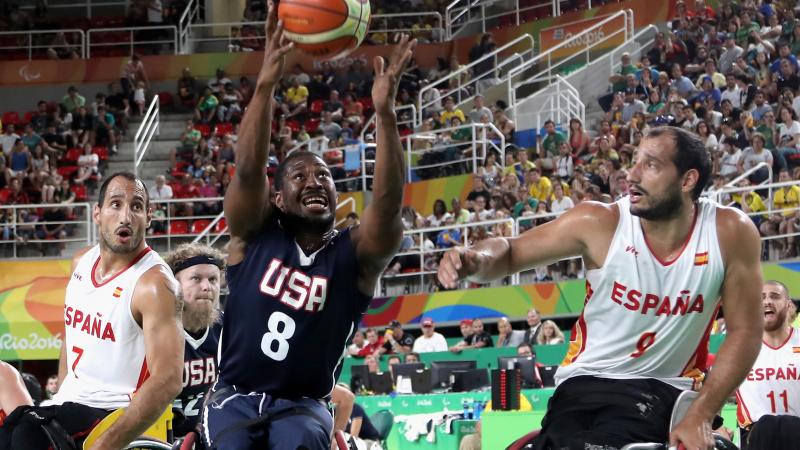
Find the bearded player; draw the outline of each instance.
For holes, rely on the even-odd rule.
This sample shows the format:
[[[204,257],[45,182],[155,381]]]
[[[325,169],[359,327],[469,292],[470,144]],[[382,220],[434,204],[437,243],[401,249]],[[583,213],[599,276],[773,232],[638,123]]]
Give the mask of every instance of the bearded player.
[[[761,280],[759,234],[752,222],[741,212],[699,197],[711,177],[710,155],[697,136],[672,126],[654,128],[638,147],[634,165],[629,174],[630,195],[610,205],[585,201],[555,220],[515,238],[488,239],[471,248],[455,248],[446,254],[439,267],[439,279],[446,288],[453,288],[464,278],[480,283],[570,257],[581,256],[587,269],[585,309],[574,327],[567,356],[556,374],[557,387],[542,425],[536,447],[553,449],[616,448],[635,442],[666,442],[693,450],[713,449],[711,422],[727,398],[741,382],[758,354],[763,318],[759,304]],[[682,421],[670,432],[669,424],[672,407],[681,391],[697,387],[703,372],[710,330],[721,300],[729,330],[711,372]]]
[[[763,284],[762,295],[764,322],[763,340],[758,358],[746,378],[737,391],[737,421],[740,428],[741,446],[743,450],[747,448],[747,437],[752,426],[765,415],[800,415],[800,330],[792,327],[788,320],[791,301],[787,286],[778,281],[770,280]]]
[[[185,342],[182,390],[173,404],[173,410],[177,412],[173,425],[175,437],[182,437],[193,431],[199,431],[199,426],[204,397],[217,378],[217,351],[222,328],[220,317],[220,289],[224,267],[224,257],[221,252],[211,247],[196,243],[181,245],[163,258],[169,265],[180,285],[179,299],[183,305],[183,333]]]

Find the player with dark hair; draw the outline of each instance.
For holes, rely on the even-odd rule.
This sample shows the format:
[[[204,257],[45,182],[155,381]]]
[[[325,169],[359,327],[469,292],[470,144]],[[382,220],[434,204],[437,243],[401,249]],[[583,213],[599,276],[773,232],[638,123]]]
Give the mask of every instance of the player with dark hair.
[[[762,295],[764,322],[763,340],[759,354],[747,377],[737,390],[737,417],[743,450],[748,449],[748,432],[765,417],[776,415],[800,416],[800,386],[798,386],[797,371],[798,351],[800,351],[800,331],[792,326],[788,319],[791,301],[787,286],[779,281],[769,280],[763,284]]]
[[[618,448],[634,442],[666,442],[693,450],[714,448],[710,424],[726,399],[741,382],[758,354],[763,317],[760,306],[760,238],[752,222],[741,212],[698,197],[710,179],[711,159],[701,140],[679,127],[658,127],[641,141],[628,177],[631,194],[610,205],[585,201],[555,220],[516,237],[487,239],[472,247],[449,250],[440,263],[439,279],[446,288],[454,288],[462,278],[481,283],[569,257],[582,256],[587,269],[587,291],[584,310],[573,329],[567,356],[556,374],[557,388],[550,403],[536,448],[583,449],[592,446]],[[681,391],[697,387],[703,373],[710,330],[722,299],[728,330],[726,340],[717,354],[716,363],[682,421],[670,433],[669,424],[672,407]]]
[[[199,431],[200,415],[206,393],[217,379],[217,351],[222,328],[220,317],[220,288],[222,281],[222,271],[225,267],[224,256],[220,251],[208,246],[196,243],[187,243],[181,245],[164,257],[165,262],[169,265],[180,285],[178,298],[183,307],[183,334],[185,339],[182,390],[175,400],[173,406],[176,416],[172,423],[175,437],[182,437],[193,431]]]
[[[230,293],[225,306],[220,353],[219,378],[208,398],[204,412],[204,433],[209,445],[221,450],[254,448],[328,450],[333,420],[325,405],[340,371],[346,345],[367,307],[381,274],[398,249],[402,238],[401,204],[404,179],[404,158],[393,104],[401,74],[411,58],[415,42],[404,36],[394,50],[388,67],[380,56],[374,60],[375,76],[372,93],[377,119],[377,149],[372,202],[364,211],[360,225],[340,232],[334,229],[337,195],[329,167],[320,157],[308,152],[295,152],[282,161],[276,173],[273,201],[264,174],[268,154],[274,91],[283,73],[284,55],[291,50],[276,19],[275,4],[269,2],[264,59],[252,99],[242,121],[236,155],[236,173],[225,195],[224,208],[231,235],[227,274]]]
[[[54,397],[38,407],[23,406],[10,413],[0,430],[0,448],[44,450],[50,447],[50,439],[41,426],[56,423],[68,435],[75,436],[78,444],[98,422],[115,409],[126,408],[124,412],[92,446],[92,450],[119,449],[131,442],[158,419],[180,390],[183,341],[180,332],[180,311],[176,298],[177,284],[166,264],[145,242],[144,236],[152,215],[144,183],[129,172],[113,174],[103,182],[92,216],[99,229],[97,245],[77,252],[73,260],[73,269],[66,291],[64,310],[65,334],[59,366],[59,389]],[[17,387],[2,385],[2,391]]]

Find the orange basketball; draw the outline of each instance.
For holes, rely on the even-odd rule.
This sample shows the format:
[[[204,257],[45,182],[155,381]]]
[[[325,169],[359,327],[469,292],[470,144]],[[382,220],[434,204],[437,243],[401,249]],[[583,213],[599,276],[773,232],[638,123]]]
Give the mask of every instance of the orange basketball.
[[[318,57],[330,58],[341,57],[358,47],[365,37],[369,25],[370,13],[370,5],[368,0],[281,0],[278,7],[278,18],[282,20],[286,37],[295,43],[295,46],[305,52]]]

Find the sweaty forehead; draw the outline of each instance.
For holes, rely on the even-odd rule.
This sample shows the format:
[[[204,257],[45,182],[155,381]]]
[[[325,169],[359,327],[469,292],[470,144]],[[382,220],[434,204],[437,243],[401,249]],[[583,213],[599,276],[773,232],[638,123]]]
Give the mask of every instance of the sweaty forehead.
[[[143,184],[140,180],[130,181],[123,178],[119,177],[111,181],[108,187],[106,195],[107,198],[118,197],[128,197],[146,199],[146,190]]]

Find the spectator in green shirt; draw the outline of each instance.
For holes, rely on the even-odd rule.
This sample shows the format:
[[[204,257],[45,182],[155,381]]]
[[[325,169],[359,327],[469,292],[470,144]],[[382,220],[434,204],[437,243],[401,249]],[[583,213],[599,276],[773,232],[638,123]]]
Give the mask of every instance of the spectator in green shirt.
[[[198,103],[197,107],[195,110],[195,115],[196,119],[202,122],[208,123],[215,117],[217,108],[219,101],[212,91],[211,87],[206,87],[203,96]]]
[[[80,106],[85,106],[86,102],[85,97],[81,96],[78,91],[73,85],[68,88],[68,93],[62,98],[61,103],[68,113],[74,113]]]
[[[556,130],[555,123],[551,120],[547,120],[544,125],[546,134],[539,147],[539,158],[536,163],[536,167],[545,170],[551,170],[555,167],[553,162],[559,157],[559,148],[562,143],[566,142],[566,137]]]
[[[760,26],[752,21],[749,13],[745,11],[740,14],[740,25],[735,34],[735,41],[737,45],[743,48],[748,48],[748,38],[751,32],[755,31],[757,33],[759,32]]]

